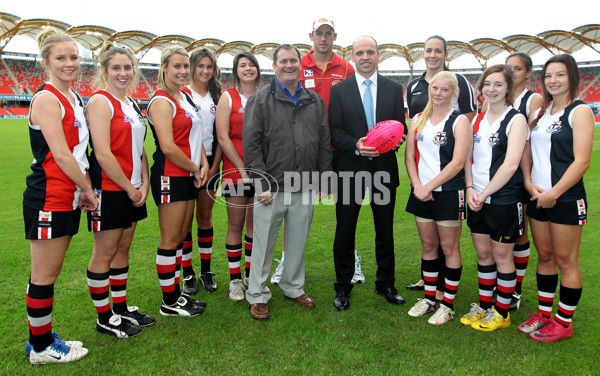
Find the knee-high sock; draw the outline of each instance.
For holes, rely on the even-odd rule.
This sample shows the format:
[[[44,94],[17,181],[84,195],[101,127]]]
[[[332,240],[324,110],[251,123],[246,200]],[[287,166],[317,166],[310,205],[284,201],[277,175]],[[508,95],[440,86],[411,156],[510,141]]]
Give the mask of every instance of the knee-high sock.
[[[114,313],[121,313],[127,311],[127,296],[126,292],[129,266],[126,266],[122,268],[111,268],[109,272],[110,274],[109,280],[112,298],[113,308]]]
[[[513,257],[515,265],[517,277],[517,281],[515,289],[515,293],[522,294],[522,283],[525,275],[529,260],[530,256],[530,245],[528,241],[527,243],[523,244],[516,244],[513,253]]]
[[[249,237],[246,234],[244,238],[245,261],[245,277],[248,278],[250,269],[251,261],[252,250],[253,242],[253,238]]]
[[[424,281],[424,290],[425,298],[434,304],[436,301],[436,293],[438,277],[438,259],[428,260],[422,260],[421,265],[422,273]]]
[[[163,295],[163,300],[165,304],[170,305],[174,304],[181,295],[175,292],[175,281],[176,257],[177,249],[169,250],[159,248],[157,252],[156,265],[160,284]]]
[[[492,307],[493,290],[496,284],[497,274],[496,264],[485,266],[478,264],[478,273],[479,291],[480,307],[484,309],[488,309]]]
[[[558,285],[558,274],[546,275],[537,273],[536,276],[538,288],[538,302],[539,300],[538,312],[544,316],[548,318],[552,318],[552,309],[557,285]]]
[[[109,297],[109,271],[102,273],[94,273],[87,269],[87,282],[93,303],[98,315],[98,321],[103,324],[107,324],[113,313],[110,306]]]
[[[566,287],[561,284],[560,289],[560,295],[558,309],[557,313],[554,318],[557,322],[565,327],[569,327],[571,324],[572,317],[579,301],[582,293],[582,288],[573,289]]]
[[[441,303],[453,310],[454,306],[453,305],[459,284],[461,276],[462,271],[462,267],[458,268],[452,268],[446,267],[445,272],[445,287],[443,299]]]
[[[508,314],[508,311],[516,283],[516,272],[508,273],[503,273],[497,272],[497,295],[496,302],[495,306],[497,311],[502,317],[506,318]]]
[[[201,273],[210,272],[211,268],[211,264],[213,241],[213,229],[212,227],[208,229],[197,229],[197,242],[200,255],[201,259]]]
[[[241,270],[240,266],[241,260],[241,254],[242,244],[233,244],[235,245],[226,244],[226,248],[228,257],[229,265],[230,276],[230,280],[241,279]]]
[[[33,347],[34,351],[39,352],[43,350],[55,341],[52,335],[52,314],[54,290],[54,284],[46,285],[34,285],[30,280],[27,287],[26,302],[28,319],[29,333],[29,342]]]
[[[192,251],[193,247],[192,234],[190,230],[187,234],[182,246],[182,256],[181,263],[183,270],[184,277],[191,275],[195,275],[195,273],[192,264]]]

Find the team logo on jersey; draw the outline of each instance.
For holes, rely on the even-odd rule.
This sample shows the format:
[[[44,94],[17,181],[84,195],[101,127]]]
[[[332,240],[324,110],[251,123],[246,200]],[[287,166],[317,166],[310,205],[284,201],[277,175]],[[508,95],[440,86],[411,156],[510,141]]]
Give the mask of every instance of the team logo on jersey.
[[[446,144],[447,143],[447,139],[446,132],[437,132],[437,133],[433,140],[433,143],[438,146],[442,146]]]
[[[420,91],[416,91],[418,92],[413,92],[412,94],[413,96],[417,96],[421,95],[422,92]]]
[[[191,118],[193,117],[192,114],[185,110],[184,109],[185,115],[186,117]]]
[[[331,74],[332,77],[336,77],[343,78],[343,75],[334,73]]]
[[[421,134],[419,134],[415,136],[415,139],[419,142],[423,142],[424,138],[425,137]]]
[[[129,123],[134,124],[134,122],[133,118],[130,117],[126,115],[124,117],[124,122],[125,122]]]
[[[210,105],[210,111],[211,115],[215,115],[216,113],[216,106],[214,103]]]
[[[546,132],[552,134],[559,132],[562,128],[562,125],[560,120],[559,120],[552,123],[547,127]]]
[[[475,134],[474,133],[473,138],[474,143],[480,143],[481,140],[481,136],[477,135],[479,134]]]
[[[238,113],[244,113],[244,109],[242,106],[238,111]]]
[[[490,147],[494,147],[499,144],[499,134],[497,133],[492,133],[489,138],[489,143]]]
[[[332,82],[332,86],[341,82],[341,80],[333,80]]]
[[[313,77],[314,75],[313,70],[304,70],[304,77]]]
[[[81,123],[76,117],[74,121],[74,126],[76,127],[81,128]]]

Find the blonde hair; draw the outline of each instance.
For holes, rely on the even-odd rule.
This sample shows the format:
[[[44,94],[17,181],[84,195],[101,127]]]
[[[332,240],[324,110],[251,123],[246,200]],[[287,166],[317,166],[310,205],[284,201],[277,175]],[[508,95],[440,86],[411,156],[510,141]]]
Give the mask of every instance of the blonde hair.
[[[55,44],[63,42],[71,42],[76,48],[79,53],[77,45],[72,37],[62,32],[50,27],[45,29],[37,36],[36,41],[38,45],[39,51],[39,55],[42,59],[43,62],[48,60],[50,50]],[[42,66],[48,75],[48,69],[42,62]]]
[[[433,105],[430,94],[429,99],[427,104],[421,115],[412,125],[412,129],[415,129],[417,135],[421,133],[427,121],[431,116],[433,112]],[[441,71],[434,75],[429,85],[430,88],[433,85],[435,81],[439,79],[443,79],[448,80],[453,90],[455,96],[458,97],[459,93],[459,88],[457,79],[455,74],[449,71]],[[452,108],[452,104],[450,104],[448,109]]]
[[[110,60],[117,54],[122,54],[128,57],[132,65],[133,75],[132,81],[127,91],[129,95],[134,92],[141,76],[138,62],[130,48],[126,46],[119,46],[112,42],[105,42],[99,54],[98,60],[99,64],[94,82],[94,85],[98,88],[104,89],[108,87],[108,83],[106,77]]]
[[[177,45],[173,45],[166,48],[162,51],[161,58],[161,64],[159,69],[158,78],[158,87],[163,90],[174,99],[178,96],[171,89],[167,87],[164,76],[164,69],[167,65],[171,56],[177,54],[185,56],[189,58],[187,51],[183,48]]]

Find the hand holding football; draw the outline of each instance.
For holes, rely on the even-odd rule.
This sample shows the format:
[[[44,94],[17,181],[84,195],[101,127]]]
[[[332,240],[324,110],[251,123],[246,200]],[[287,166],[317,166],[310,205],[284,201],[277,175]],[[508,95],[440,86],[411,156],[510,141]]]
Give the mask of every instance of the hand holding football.
[[[367,134],[363,146],[374,147],[376,151],[382,154],[394,149],[402,139],[404,134],[404,126],[401,122],[394,120],[387,120],[376,123],[373,127]]]

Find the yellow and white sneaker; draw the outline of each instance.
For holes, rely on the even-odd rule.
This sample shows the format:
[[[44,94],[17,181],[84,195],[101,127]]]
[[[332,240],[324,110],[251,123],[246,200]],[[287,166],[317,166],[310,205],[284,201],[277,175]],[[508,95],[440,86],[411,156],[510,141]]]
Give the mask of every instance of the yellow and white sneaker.
[[[470,326],[475,322],[479,321],[480,320],[486,315],[487,311],[482,308],[476,303],[472,303],[471,306],[470,312],[462,316],[460,320],[461,324],[465,325]]]
[[[509,327],[511,325],[510,314],[507,313],[507,319],[503,318],[492,306],[487,312],[484,318],[476,322],[471,325],[472,328],[481,331],[485,331],[487,332]]]

